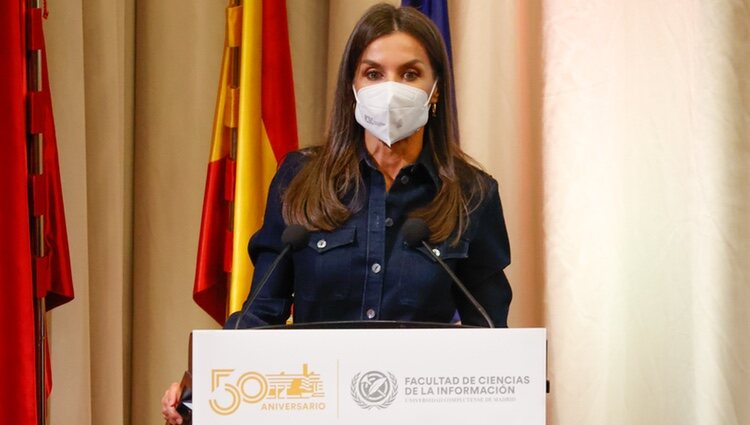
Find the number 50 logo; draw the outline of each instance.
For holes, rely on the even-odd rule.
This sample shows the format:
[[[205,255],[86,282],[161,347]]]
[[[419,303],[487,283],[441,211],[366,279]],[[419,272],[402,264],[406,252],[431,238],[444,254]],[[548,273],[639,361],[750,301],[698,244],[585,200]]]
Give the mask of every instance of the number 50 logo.
[[[228,382],[235,369],[212,369],[211,390],[214,395],[209,401],[210,408],[217,414],[225,416],[233,414],[239,407],[242,402],[251,404],[258,403],[266,397],[268,389],[268,382],[264,376],[256,372],[247,372],[241,375],[234,383]],[[218,399],[222,400],[223,404],[216,400]],[[218,388],[219,394],[216,393]]]

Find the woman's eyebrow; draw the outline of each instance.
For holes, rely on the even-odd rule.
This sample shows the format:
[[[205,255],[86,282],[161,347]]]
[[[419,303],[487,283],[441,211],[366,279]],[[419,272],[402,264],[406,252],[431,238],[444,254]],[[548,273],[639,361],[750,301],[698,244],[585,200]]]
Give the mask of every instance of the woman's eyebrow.
[[[414,59],[412,60],[407,62],[401,65],[400,67],[403,68],[411,67],[418,64],[424,65],[424,63],[422,60],[418,59]]]
[[[411,67],[418,64],[424,65],[423,61],[419,59],[414,59],[399,65],[400,68],[404,68]],[[383,66],[379,63],[375,61],[368,59],[363,59],[361,62],[362,64],[374,67],[381,67]]]
[[[362,62],[362,64],[374,67],[381,67],[381,66],[378,62],[371,60],[367,59],[363,59]]]

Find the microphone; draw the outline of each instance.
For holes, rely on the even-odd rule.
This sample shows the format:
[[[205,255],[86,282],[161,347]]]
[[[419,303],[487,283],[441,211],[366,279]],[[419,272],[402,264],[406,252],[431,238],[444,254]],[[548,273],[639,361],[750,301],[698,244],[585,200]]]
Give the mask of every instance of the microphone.
[[[279,254],[258,283],[257,288],[248,299],[243,307],[241,314],[237,319],[234,328],[235,330],[239,328],[239,324],[257,297],[282,259],[291,251],[297,251],[307,245],[310,236],[307,230],[304,226],[297,224],[290,224],[283,232],[281,236],[281,241],[284,246],[283,250]]]
[[[494,323],[480,303],[474,297],[461,281],[441,258],[434,253],[426,241],[430,238],[430,230],[425,220],[418,218],[411,218],[406,221],[402,230],[405,242],[409,247],[416,248],[423,245],[429,253],[442,267],[449,275],[456,285],[473,306],[480,314],[486,322],[489,328],[495,328]]]

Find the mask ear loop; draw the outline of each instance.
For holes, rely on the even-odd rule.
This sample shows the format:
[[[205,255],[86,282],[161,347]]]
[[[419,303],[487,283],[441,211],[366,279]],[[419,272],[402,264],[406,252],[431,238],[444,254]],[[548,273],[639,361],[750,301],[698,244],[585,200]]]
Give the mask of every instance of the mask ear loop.
[[[354,92],[354,105],[352,105],[352,108],[357,108],[357,104],[359,104],[359,98],[357,95],[357,89],[354,88],[354,84],[352,84],[352,92]]]
[[[436,89],[437,85],[438,79],[436,79],[430,92],[428,95],[428,98],[424,106],[428,106],[433,95]]]
[[[352,89],[355,99],[355,107],[358,102],[359,104],[359,98],[358,100],[357,92],[353,84],[351,85]]]
[[[430,93],[428,96],[427,102],[424,106],[428,106],[432,98],[437,86],[438,79],[437,78]],[[432,103],[430,107],[432,117],[436,117],[437,105],[437,101],[436,103]]]

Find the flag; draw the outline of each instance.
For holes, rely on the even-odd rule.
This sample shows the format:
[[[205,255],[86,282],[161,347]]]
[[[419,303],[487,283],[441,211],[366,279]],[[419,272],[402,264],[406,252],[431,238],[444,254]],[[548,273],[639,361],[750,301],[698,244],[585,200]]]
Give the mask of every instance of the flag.
[[[1,2],[0,7],[0,118],[0,196],[3,203],[0,214],[0,338],[3,342],[0,352],[0,375],[4,378],[0,389],[0,408],[3,412],[3,422],[25,425],[35,425],[37,421],[34,302],[35,296],[48,298],[48,310],[72,299],[73,292],[65,227],[56,144],[45,58],[40,9],[26,9],[23,2]],[[27,136],[30,132],[43,134],[43,174],[31,176],[28,165]],[[33,93],[28,90],[27,63],[27,51],[40,50],[42,54],[42,91]],[[31,216],[44,217],[44,257],[32,256]],[[47,372],[47,384],[52,385]],[[49,362],[44,371],[49,372]]]
[[[417,9],[431,19],[437,26],[441,34],[445,44],[450,66],[451,80],[453,73],[453,62],[451,36],[448,11],[447,0],[402,0],[402,6],[409,6]],[[453,111],[457,114],[455,90],[452,83],[451,88],[452,99],[451,104]]]
[[[215,111],[211,148],[204,199],[193,295],[195,302],[221,324],[227,314],[239,310],[249,291],[252,269],[247,250],[248,239],[262,224],[268,187],[275,172],[284,155],[298,147],[291,62],[285,2],[272,0],[246,2],[244,6],[229,6],[227,10],[227,24],[220,82]],[[232,155],[232,138],[236,138],[236,155]],[[232,75],[238,70],[239,76]]]
[[[62,192],[58,152],[47,63],[46,47],[44,41],[42,25],[42,10],[38,8],[29,9],[30,36],[27,45],[30,50],[40,50],[42,66],[42,89],[37,96],[30,96],[30,119],[32,127],[37,125],[43,136],[43,177],[32,177],[32,199],[33,215],[44,216],[44,257],[34,257],[37,292],[37,297],[44,297],[47,311],[70,301],[74,298],[74,291]],[[31,128],[35,133],[38,129]]]
[[[408,6],[413,7],[419,10],[433,21],[439,29],[445,43],[450,62],[453,63],[449,20],[448,15],[448,11],[447,0],[402,0],[402,6]]]
[[[30,203],[32,216],[44,218],[43,234],[44,256],[32,256],[32,262],[36,298],[44,298],[46,312],[70,301],[74,298],[74,292],[62,193],[56,137],[42,21],[43,11],[39,8],[29,8],[27,14],[28,30],[27,51],[39,51],[41,62],[41,91],[28,93],[28,129],[30,133],[41,134],[43,142],[43,173],[30,176]],[[49,354],[48,340],[45,338],[43,347],[45,363],[45,395],[49,396],[52,386],[51,360]]]
[[[0,408],[3,412],[3,422],[24,425],[36,425],[36,392],[34,322],[30,235],[29,229],[28,178],[26,146],[26,118],[25,97],[26,93],[25,34],[24,9],[21,2],[0,2],[0,94],[0,169],[0,195],[3,205],[0,209],[0,282],[2,293],[0,297],[0,376],[4,377],[0,390]]]

